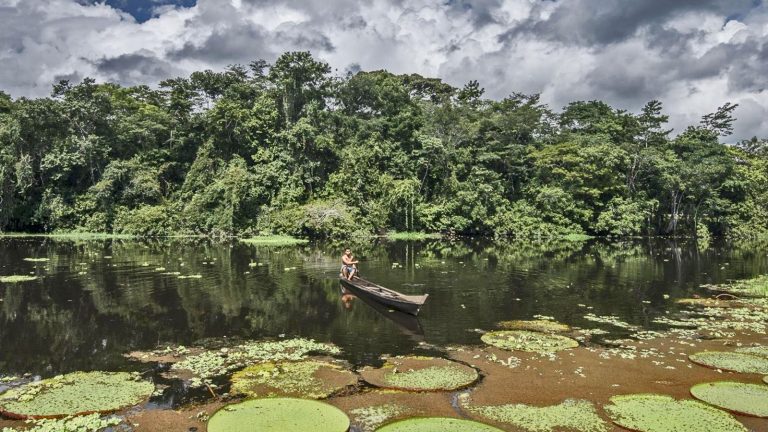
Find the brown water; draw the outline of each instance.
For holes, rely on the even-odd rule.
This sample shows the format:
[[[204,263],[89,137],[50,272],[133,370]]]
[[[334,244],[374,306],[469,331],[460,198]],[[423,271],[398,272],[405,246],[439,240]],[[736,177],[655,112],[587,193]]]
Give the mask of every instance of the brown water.
[[[356,364],[373,363],[382,354],[411,353],[423,345],[478,344],[480,335],[473,329],[491,329],[501,320],[528,319],[540,313],[565,323],[586,328],[600,326],[584,319],[584,314],[613,315],[628,323],[654,329],[651,319],[675,308],[673,300],[700,292],[699,285],[768,273],[768,258],[765,246],[721,244],[706,247],[690,242],[655,239],[615,242],[512,243],[477,240],[406,242],[373,241],[352,245],[365,278],[406,293],[430,293],[430,297],[417,320],[355,299],[344,304],[337,277],[342,244],[318,243],[295,247],[257,247],[248,245],[182,241],[143,242],[133,241],[74,241],[37,238],[0,238],[0,275],[33,274],[38,280],[0,286],[0,376],[28,372],[42,377],[75,370],[138,370],[147,366],[129,363],[122,354],[134,350],[151,349],[163,341],[189,345],[203,338],[219,337],[256,339],[300,336],[340,345],[344,357]],[[47,262],[28,262],[23,258],[48,258]],[[610,337],[621,335],[622,329],[610,329]],[[200,278],[180,279],[178,274]]]

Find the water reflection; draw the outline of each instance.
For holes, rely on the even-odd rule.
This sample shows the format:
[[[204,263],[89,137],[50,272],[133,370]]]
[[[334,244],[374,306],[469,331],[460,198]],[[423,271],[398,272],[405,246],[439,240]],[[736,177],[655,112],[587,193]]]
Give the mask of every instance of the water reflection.
[[[688,242],[652,239],[618,242],[584,242],[514,243],[477,240],[409,242],[366,241],[353,245],[367,279],[408,294],[431,294],[417,321],[339,290],[338,257],[344,245],[331,243],[276,248],[202,242],[73,241],[32,238],[0,238],[0,274],[35,274],[37,281],[0,285],[0,374],[29,372],[46,375],[80,369],[134,369],[121,355],[127,351],[152,348],[160,342],[192,343],[197,339],[222,336],[252,338],[303,336],[338,343],[348,359],[356,363],[371,362],[383,353],[410,353],[423,342],[431,344],[477,343],[480,337],[470,329],[493,327],[499,320],[526,319],[541,313],[575,326],[595,327],[582,317],[588,312],[618,317],[633,324],[651,327],[651,319],[675,307],[671,300],[695,292],[698,285],[766,273],[768,266],[764,245],[715,244],[707,248]],[[24,262],[25,257],[48,258],[48,262]]]

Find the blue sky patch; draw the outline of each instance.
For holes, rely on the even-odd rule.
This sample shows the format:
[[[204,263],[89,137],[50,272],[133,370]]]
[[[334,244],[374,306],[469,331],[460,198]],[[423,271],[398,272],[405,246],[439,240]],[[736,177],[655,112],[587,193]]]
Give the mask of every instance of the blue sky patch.
[[[170,5],[174,5],[186,7],[191,7],[195,5],[198,0],[104,0],[106,4],[131,14],[138,22],[144,22],[153,17],[153,9],[159,6]],[[102,1],[96,0],[85,0],[80,3],[97,3]]]

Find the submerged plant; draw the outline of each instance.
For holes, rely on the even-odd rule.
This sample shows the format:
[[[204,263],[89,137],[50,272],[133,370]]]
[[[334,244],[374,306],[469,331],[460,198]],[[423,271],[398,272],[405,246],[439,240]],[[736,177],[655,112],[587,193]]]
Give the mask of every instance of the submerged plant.
[[[391,423],[377,430],[377,432],[502,432],[500,429],[481,423],[473,421],[454,418],[440,417],[428,417],[424,418],[415,418],[402,420]]]
[[[0,276],[0,283],[18,283],[32,281],[36,280],[37,278],[36,276],[24,275],[11,275],[7,276]]]
[[[704,351],[692,354],[688,357],[691,361],[697,364],[713,368],[744,373],[757,373],[764,374],[768,373],[768,358],[752,354],[735,352]]]
[[[512,330],[526,330],[549,333],[565,332],[570,330],[571,326],[554,321],[542,319],[538,320],[524,320],[502,321],[497,324],[501,328]]]
[[[455,362],[446,359],[429,357],[394,357],[388,359],[383,367],[376,369],[366,368],[361,371],[362,378],[370,383],[379,387],[413,391],[429,391],[452,390],[468,386],[480,377],[474,368]]]
[[[354,385],[357,381],[357,375],[337,365],[325,362],[307,360],[298,362],[267,363],[250,366],[234,374],[231,380],[232,384],[231,393],[245,394],[252,397],[261,397],[286,396],[316,399],[325,398],[348,386]]]
[[[721,432],[748,432],[747,428],[736,420],[733,416],[726,412],[694,400],[676,400],[670,396],[655,394],[633,394],[629,395],[613,396],[610,400],[611,404],[604,407],[612,421],[618,425],[627,429],[642,432],[671,432],[694,431]]]
[[[154,385],[141,379],[138,374],[122,372],[76,372],[30,383],[10,390],[0,396],[0,412],[12,418],[52,418],[99,412],[110,412],[139,403],[149,398],[154,389]]]
[[[693,386],[690,391],[693,397],[707,403],[736,413],[760,417],[768,417],[768,386],[756,384],[723,381],[719,382],[704,383]]]
[[[324,432],[346,432],[349,428],[350,422],[346,414],[337,408],[328,404],[313,400],[286,398],[270,398],[266,399],[255,399],[232,405],[225,406],[210,417],[207,426],[208,432],[242,432],[263,431],[286,432],[301,431]]]
[[[511,404],[492,406],[473,406],[466,403],[461,404],[465,409],[484,418],[501,423],[506,423],[530,432],[558,432],[563,431],[586,432],[607,432],[609,428],[608,423],[600,418],[593,404],[589,401],[568,399],[557,405],[541,407],[522,404]]]
[[[501,349],[543,353],[548,352],[554,352],[562,350],[574,348],[579,346],[578,341],[564,336],[521,330],[505,330],[485,333],[481,338],[483,342]]]

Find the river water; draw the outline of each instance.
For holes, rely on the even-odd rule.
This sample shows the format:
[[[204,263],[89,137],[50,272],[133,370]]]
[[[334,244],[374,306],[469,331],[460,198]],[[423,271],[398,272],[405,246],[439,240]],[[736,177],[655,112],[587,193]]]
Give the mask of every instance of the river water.
[[[629,323],[651,329],[662,329],[651,320],[675,309],[674,299],[703,292],[698,285],[768,273],[768,257],[764,245],[723,243],[710,245],[664,239],[641,239],[619,242],[596,240],[585,242],[496,242],[474,239],[419,241],[368,241],[351,244],[365,278],[405,293],[430,293],[418,320],[341,294],[338,274],[342,243],[314,243],[302,246],[270,247],[175,240],[148,242],[116,240],[81,241],[40,238],[0,238],[0,275],[36,275],[36,281],[0,284],[0,376],[30,372],[43,377],[76,370],[138,370],[147,366],[129,362],[122,354],[133,350],[152,349],[160,343],[192,344],[204,338],[236,338],[251,339],[305,337],[338,344],[343,350],[342,356],[356,364],[374,363],[383,354],[411,354],[431,345],[480,344],[479,329],[492,330],[498,321],[547,316],[583,329],[599,326],[583,317],[587,314],[612,315]],[[622,328],[616,328],[610,337],[621,336]],[[35,262],[24,258],[47,259]]]

